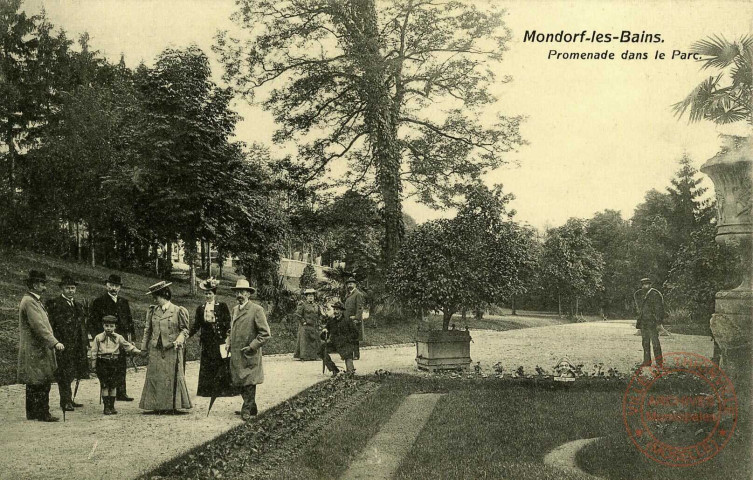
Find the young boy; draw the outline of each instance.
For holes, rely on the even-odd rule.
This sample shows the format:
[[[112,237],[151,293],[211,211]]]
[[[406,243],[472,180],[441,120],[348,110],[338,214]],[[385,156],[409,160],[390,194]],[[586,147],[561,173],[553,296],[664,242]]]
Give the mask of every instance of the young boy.
[[[110,415],[118,413],[114,408],[116,394],[119,381],[119,357],[127,352],[142,353],[139,349],[125,339],[122,335],[115,333],[117,318],[111,315],[106,315],[102,320],[104,331],[95,337],[92,353],[95,363],[96,372],[100,382],[101,392],[104,405],[104,415]]]

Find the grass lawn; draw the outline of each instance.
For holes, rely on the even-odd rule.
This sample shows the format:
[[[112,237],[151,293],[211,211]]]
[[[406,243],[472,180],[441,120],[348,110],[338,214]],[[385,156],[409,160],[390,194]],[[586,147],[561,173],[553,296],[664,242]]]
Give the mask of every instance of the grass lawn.
[[[654,479],[659,480],[704,480],[708,479],[743,480],[753,478],[753,469],[751,465],[751,437],[750,422],[741,416],[738,422],[735,435],[719,454],[708,461],[689,467],[674,467],[664,466],[644,456],[631,442],[624,431],[611,435],[588,446],[579,452],[576,458],[578,463],[584,470],[607,479],[632,480]]]
[[[399,465],[395,479],[431,478],[456,479],[506,478],[524,480],[575,480],[584,478],[581,474],[565,472],[543,464],[543,457],[554,448],[570,440],[607,436],[607,441],[596,443],[584,450],[577,460],[585,468],[606,478],[688,480],[718,478],[730,480],[750,478],[749,435],[740,437],[716,458],[701,467],[669,469],[644,458],[629,442],[622,419],[621,402],[627,383],[623,380],[583,379],[569,386],[558,385],[550,380],[528,379],[495,379],[472,376],[461,379],[438,376],[387,375],[380,378],[372,376],[348,380],[340,379],[319,383],[282,405],[264,413],[258,418],[172,461],[146,476],[158,475],[162,478],[204,478],[327,479],[340,477],[408,395],[415,393],[444,393],[412,448]]]
[[[421,377],[394,375],[381,380],[381,387],[350,409],[345,410],[319,433],[310,437],[308,443],[296,455],[277,462],[271,462],[263,457],[253,459],[254,464],[270,466],[264,473],[265,478],[285,479],[336,478],[342,475],[367,442],[390,417],[407,395],[412,393],[433,392],[444,393],[412,449],[400,465],[396,478],[458,478],[573,479],[581,478],[542,464],[543,456],[557,446],[570,440],[600,436],[623,428],[620,413],[621,393],[624,389],[624,382],[599,380],[584,381],[566,390],[549,382],[541,383],[534,379],[507,380],[477,379],[452,379],[444,377]],[[234,471],[224,478],[254,478],[254,471]]]

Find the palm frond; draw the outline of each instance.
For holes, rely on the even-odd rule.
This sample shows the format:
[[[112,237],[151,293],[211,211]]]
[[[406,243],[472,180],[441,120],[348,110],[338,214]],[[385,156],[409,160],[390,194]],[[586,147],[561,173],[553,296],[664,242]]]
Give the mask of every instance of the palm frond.
[[[721,78],[721,73],[715,77],[710,77],[706,80],[702,82],[682,101],[671,106],[677,118],[682,117],[689,108],[689,122],[693,123],[705,119],[707,112],[710,108],[710,103],[715,92],[718,88],[718,85]]]
[[[691,52],[699,54],[706,58],[702,59],[703,64],[702,69],[714,67],[715,68],[725,68],[733,63],[735,58],[739,53],[738,46],[734,43],[729,42],[722,36],[715,35],[696,42],[691,46]]]

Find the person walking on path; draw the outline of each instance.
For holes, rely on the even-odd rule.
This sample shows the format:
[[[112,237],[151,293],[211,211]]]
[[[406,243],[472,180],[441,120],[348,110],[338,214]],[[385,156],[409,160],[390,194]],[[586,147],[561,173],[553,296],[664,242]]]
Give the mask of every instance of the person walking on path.
[[[59,285],[62,291],[60,296],[48,300],[46,307],[50,323],[54,336],[67,347],[56,355],[57,365],[56,377],[60,398],[60,408],[66,411],[73,411],[75,407],[83,407],[82,403],[74,403],[71,385],[74,379],[89,379],[89,368],[87,356],[88,343],[86,329],[86,315],[84,307],[81,303],[74,299],[78,283],[70,276],[66,275],[61,280]]]
[[[118,321],[116,332],[130,342],[134,342],[135,331],[129,302],[119,294],[122,287],[121,276],[113,274],[108,277],[106,284],[107,292],[94,300],[91,305],[89,319],[88,333],[92,340],[95,336],[101,332],[102,318],[107,315],[115,316]],[[127,395],[126,382],[126,373],[127,369],[126,356],[121,356],[118,361],[120,378],[117,389],[117,401],[133,401],[133,398]]]
[[[148,351],[149,362],[139,408],[158,412],[169,411],[179,414],[178,409],[190,409],[192,406],[184,375],[184,344],[189,332],[189,318],[187,309],[173,304],[171,300],[172,294],[168,282],[162,281],[149,287],[149,293],[157,304],[150,306],[147,312],[141,350]]]
[[[664,314],[664,306],[663,297],[660,292],[652,287],[652,282],[648,277],[641,279],[641,288],[634,293],[634,299],[638,314],[638,318],[636,324],[636,328],[640,330],[642,338],[643,356],[643,362],[640,366],[648,366],[652,365],[651,350],[652,343],[654,356],[658,365],[662,366],[662,351],[659,338],[659,329],[663,322]]]
[[[101,395],[104,404],[103,415],[110,415],[119,413],[115,410],[115,404],[119,379],[118,365],[118,358],[128,352],[143,353],[121,335],[115,333],[117,318],[111,315],[107,315],[102,319],[103,332],[94,337],[92,355],[95,360],[95,366],[100,385]]]
[[[209,279],[199,284],[199,288],[204,291],[206,302],[197,307],[193,324],[189,332],[190,337],[200,332],[201,353],[197,395],[203,397],[226,397],[238,395],[237,391],[232,386],[230,375],[229,357],[224,359],[220,351],[230,330],[231,316],[230,310],[227,304],[216,300],[216,293],[219,282],[213,279]]]
[[[272,337],[263,307],[250,302],[250,296],[256,291],[246,279],[239,279],[233,289],[236,293],[237,304],[232,311],[231,330],[226,342],[230,359],[232,381],[234,386],[240,388],[243,404],[240,413],[243,419],[247,420],[259,412],[255,400],[257,385],[263,383],[264,379],[262,346]]]
[[[304,361],[317,360],[320,341],[319,335],[320,315],[319,307],[315,302],[315,297],[316,291],[313,289],[307,289],[303,292],[305,297],[305,301],[299,304],[295,312],[295,316],[299,324],[296,347],[294,357]]]
[[[358,342],[356,342],[353,357],[354,361],[360,359],[360,348],[359,344],[364,340],[364,329],[363,320],[365,304],[365,296],[356,286],[357,283],[355,277],[349,277],[346,282],[346,295],[344,301],[344,317],[352,321],[358,331]]]
[[[345,317],[344,313],[345,308],[342,302],[338,300],[332,306],[332,316],[326,319],[326,326],[321,335],[322,342],[320,347],[319,354],[328,370],[334,375],[339,374],[339,370],[330,357],[329,352],[337,352],[345,362],[346,366],[346,373],[352,375],[355,373],[353,361],[355,351],[358,345],[358,331],[356,326],[353,321]]]
[[[49,391],[57,369],[56,352],[61,352],[65,349],[64,345],[54,336],[45,307],[41,301],[41,296],[46,290],[46,273],[31,269],[26,280],[28,290],[22,298],[19,308],[19,343],[17,373],[18,383],[26,385],[26,419],[31,420],[37,420],[45,422],[57,422],[59,417],[51,416],[49,409]]]

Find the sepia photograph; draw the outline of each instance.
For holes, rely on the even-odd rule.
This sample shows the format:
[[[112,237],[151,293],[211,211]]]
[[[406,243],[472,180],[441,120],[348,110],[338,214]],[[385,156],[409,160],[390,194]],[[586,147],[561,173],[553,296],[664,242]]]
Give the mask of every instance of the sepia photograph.
[[[0,478],[23,480],[280,479],[743,480],[753,478],[753,1],[733,0],[0,0]]]

